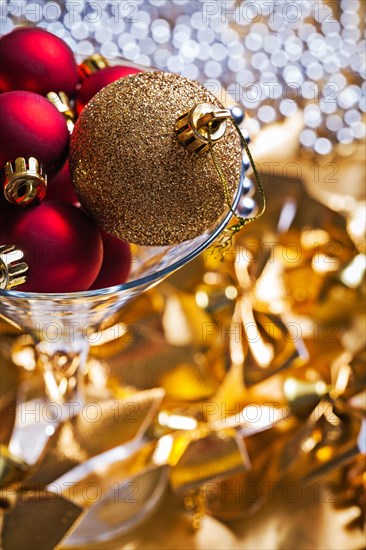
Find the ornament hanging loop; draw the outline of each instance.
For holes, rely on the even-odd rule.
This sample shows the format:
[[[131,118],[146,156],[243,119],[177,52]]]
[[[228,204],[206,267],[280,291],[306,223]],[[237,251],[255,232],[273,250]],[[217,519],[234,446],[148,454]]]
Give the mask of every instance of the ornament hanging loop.
[[[209,152],[217,173],[223,186],[226,204],[238,222],[225,229],[214,248],[219,252],[222,258],[224,253],[231,245],[233,237],[246,225],[256,220],[263,215],[266,207],[266,201],[264,192],[260,177],[248,146],[238,125],[233,118],[230,110],[218,107],[210,103],[202,103],[195,106],[181,115],[177,120],[175,126],[175,130],[178,141],[184,145],[188,151],[201,155],[204,153]],[[244,218],[240,216],[233,210],[227,178],[222,170],[213,148],[214,144],[224,137],[227,126],[226,121],[230,119],[238,134],[242,147],[247,154],[256,179],[258,191],[262,202],[262,206],[258,214],[252,217]]]
[[[209,135],[214,136],[220,128],[220,131],[216,140],[221,139],[221,134],[223,135],[226,130],[226,124],[222,123],[231,117],[231,113],[226,109],[215,109],[204,114],[198,118],[197,123],[193,118],[193,121],[196,125],[198,131],[205,139],[209,139]]]
[[[175,128],[177,139],[185,146],[188,151],[201,155],[205,153],[209,150],[209,142],[216,143],[224,137],[226,130],[226,120],[231,118],[231,112],[226,109],[222,109],[211,103],[202,103],[195,106],[191,109],[180,116],[176,121]]]
[[[237,215],[232,206],[226,177],[222,170],[213,148],[214,143],[209,134],[209,149],[212,160],[224,189],[225,199],[227,205],[237,221],[232,225],[224,230],[214,246],[214,251],[220,255],[222,260],[224,259],[224,254],[232,245],[233,238],[244,226],[257,220],[264,214],[266,207],[266,199],[261,179],[248,145],[242,134],[240,128],[233,118],[230,119],[236,130],[240,139],[242,147],[245,151],[247,155],[254,174],[257,185],[257,189],[262,203],[259,213],[254,216],[246,218]],[[209,133],[213,124],[209,123]]]

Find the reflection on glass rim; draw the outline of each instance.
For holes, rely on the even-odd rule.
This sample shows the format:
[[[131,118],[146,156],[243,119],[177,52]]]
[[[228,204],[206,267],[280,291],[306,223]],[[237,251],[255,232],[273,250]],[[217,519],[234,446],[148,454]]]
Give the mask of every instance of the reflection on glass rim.
[[[99,296],[112,294],[116,292],[132,289],[142,285],[156,282],[172,273],[193,259],[206,249],[219,235],[232,218],[232,212],[228,210],[219,224],[210,234],[209,229],[205,233],[194,239],[179,244],[186,245],[202,240],[198,246],[178,260],[170,265],[144,277],[140,277],[122,284],[107,288],[94,290],[71,293],[53,293],[45,294],[39,293],[23,292],[19,290],[1,290],[0,295],[13,298],[25,298],[43,300],[69,298],[67,299],[89,297],[90,298]],[[242,173],[240,179],[232,205],[232,209],[235,210],[240,199],[244,178]],[[170,247],[159,247],[162,249],[166,248],[167,252]],[[172,245],[173,247],[180,245]]]

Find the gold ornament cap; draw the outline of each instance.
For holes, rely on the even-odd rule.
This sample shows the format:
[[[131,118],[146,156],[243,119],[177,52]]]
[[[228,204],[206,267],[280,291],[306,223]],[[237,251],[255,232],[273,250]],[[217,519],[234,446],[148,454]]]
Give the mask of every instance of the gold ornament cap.
[[[49,100],[65,118],[68,129],[70,133],[73,131],[76,119],[76,115],[71,105],[71,103],[66,93],[61,91],[57,93],[52,91],[47,94],[47,97]]]
[[[191,109],[180,116],[176,121],[175,128],[177,139],[191,152],[198,154],[206,153],[209,149],[209,138],[213,145],[224,137],[227,126],[225,121],[231,117],[231,112],[226,109],[221,109],[211,103],[202,103],[195,106]]]
[[[18,260],[21,260],[23,256],[23,252],[15,248],[15,245],[0,245],[0,290],[9,290],[26,282],[26,273],[28,270],[28,265],[24,262]],[[10,254],[15,254],[19,257],[17,260],[12,261],[5,257]]]
[[[79,73],[82,78],[85,78],[96,72],[109,66],[107,59],[102,55],[98,53],[95,53],[83,60],[83,61],[79,66]]]
[[[242,153],[240,137],[231,119],[224,121],[229,114],[217,98],[200,84],[177,74],[160,72],[145,72],[124,77],[106,86],[93,97],[78,117],[70,144],[70,166],[75,190],[83,207],[103,229],[121,239],[141,246],[163,246],[176,244],[200,236],[220,220],[239,185],[242,166]],[[185,118],[193,117],[194,121],[184,132],[191,132],[197,142],[206,147],[208,140],[208,124],[213,125],[215,157],[227,180],[226,191],[210,155],[192,154],[177,138],[177,125],[184,124]]]
[[[43,165],[39,163],[37,159],[33,157],[29,157],[28,162],[24,157],[19,157],[14,162],[10,161],[6,163],[3,172],[3,177],[4,195],[8,202],[21,206],[26,206],[36,199],[41,200],[44,198],[47,188],[47,177],[44,171]]]

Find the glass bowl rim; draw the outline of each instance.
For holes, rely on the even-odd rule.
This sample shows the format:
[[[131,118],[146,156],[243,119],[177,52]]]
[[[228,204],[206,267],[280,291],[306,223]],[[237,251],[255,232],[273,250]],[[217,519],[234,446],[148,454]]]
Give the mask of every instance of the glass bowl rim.
[[[103,295],[107,296],[120,292],[134,289],[140,286],[154,284],[185,265],[195,258],[210,246],[228,224],[233,215],[232,210],[235,210],[238,205],[241,195],[245,173],[243,165],[233,201],[233,203],[222,221],[216,228],[200,245],[191,252],[169,266],[144,277],[141,277],[131,281],[117,285],[100,289],[63,293],[22,292],[21,290],[0,290],[0,297],[16,298],[21,299],[36,299],[44,301],[49,300],[76,299],[95,298]],[[126,65],[150,71],[159,70],[153,67],[144,67],[118,56],[107,60],[113,63],[122,61]]]
[[[53,300],[58,299],[76,299],[97,297],[103,295],[110,295],[127,290],[131,290],[140,286],[147,284],[151,284],[164,278],[189,262],[195,258],[209,246],[220,234],[230,221],[233,215],[232,211],[229,209],[222,221],[207,237],[198,247],[169,266],[155,272],[149,275],[118,285],[101,289],[90,290],[68,293],[49,293],[23,292],[19,290],[0,290],[0,297],[4,297],[25,299]],[[235,210],[240,199],[244,180],[244,169],[242,169],[239,182],[231,208]]]

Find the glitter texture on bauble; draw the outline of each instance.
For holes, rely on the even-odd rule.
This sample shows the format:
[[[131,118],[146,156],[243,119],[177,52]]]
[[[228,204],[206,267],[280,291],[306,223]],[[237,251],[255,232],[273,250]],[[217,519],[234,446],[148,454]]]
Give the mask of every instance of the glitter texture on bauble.
[[[225,209],[224,189],[210,155],[198,156],[187,151],[177,140],[174,129],[177,118],[199,103],[212,103],[223,109],[218,99],[200,84],[175,74],[159,72],[148,72],[126,77],[109,85],[96,94],[80,115],[72,135],[70,151],[70,164],[75,190],[82,205],[104,230],[124,240],[141,245],[153,245],[160,246],[178,243],[200,235],[219,219]],[[230,192],[234,193],[240,178],[242,156],[240,140],[232,123],[228,121],[226,133],[222,140],[214,145],[215,155],[227,179]]]

